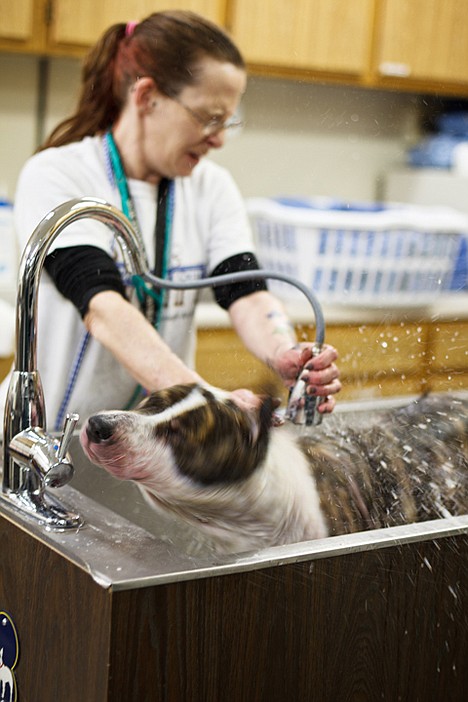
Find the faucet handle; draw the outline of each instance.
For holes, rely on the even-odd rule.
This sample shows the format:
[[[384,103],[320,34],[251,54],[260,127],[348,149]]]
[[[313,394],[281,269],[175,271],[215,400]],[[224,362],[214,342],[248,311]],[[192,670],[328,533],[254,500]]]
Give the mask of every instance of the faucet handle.
[[[73,432],[77,423],[79,419],[79,414],[75,413],[68,413],[65,420],[59,445],[57,455],[58,461],[62,461],[66,454],[72,438]]]

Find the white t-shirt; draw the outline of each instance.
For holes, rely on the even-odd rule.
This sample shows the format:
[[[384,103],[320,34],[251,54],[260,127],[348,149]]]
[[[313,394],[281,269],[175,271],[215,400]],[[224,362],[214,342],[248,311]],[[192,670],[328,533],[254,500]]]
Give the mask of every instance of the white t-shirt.
[[[82,423],[88,415],[101,409],[116,409],[126,407],[134,392],[137,383],[100,344],[88,336],[79,313],[74,306],[59,293],[45,270],[40,283],[37,345],[39,370],[45,394],[48,430],[58,427],[67,411],[78,412]],[[176,179],[174,186],[174,206],[167,277],[173,280],[191,281],[206,276],[223,260],[239,253],[253,250],[252,236],[242,197],[227,170],[205,159],[194,170],[191,176]],[[15,201],[15,227],[21,251],[42,218],[58,205],[73,198],[90,196],[101,198],[121,209],[120,194],[108,173],[102,137],[88,137],[80,142],[45,150],[30,158],[20,174]],[[193,318],[198,291],[174,291],[167,292],[159,332],[174,352],[187,364],[193,367],[195,334]],[[95,220],[85,219],[68,226],[55,241],[52,248],[80,245],[99,246],[117,259],[121,255],[111,228]],[[154,235],[157,206],[157,187],[148,183],[130,179],[128,183],[149,262],[153,265],[155,256]],[[3,412],[7,380],[0,387],[0,411]]]

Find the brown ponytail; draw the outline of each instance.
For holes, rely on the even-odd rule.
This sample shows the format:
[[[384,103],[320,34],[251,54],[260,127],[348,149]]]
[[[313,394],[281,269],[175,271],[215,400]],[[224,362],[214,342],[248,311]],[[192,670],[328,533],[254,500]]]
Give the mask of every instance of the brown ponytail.
[[[132,32],[126,33],[126,24],[117,24],[110,27],[91,50],[84,62],[82,72],[82,86],[76,112],[58,125],[44,143],[41,149],[78,141],[85,137],[105,132],[116,120],[127,98],[128,89],[138,77],[151,76],[161,92],[174,98],[187,85],[196,84],[199,75],[197,64],[206,56],[244,68],[244,61],[238,49],[225,32],[211,22],[192,12],[174,11],[154,13],[134,27]]]
[[[79,140],[86,136],[105,131],[113,122],[119,113],[121,105],[117,103],[113,90],[113,76],[115,59],[119,45],[125,35],[125,24],[118,24],[109,28],[89,53],[82,67],[81,82],[81,90],[76,111],[73,115],[59,124],[52,132],[40,149],[52,146],[59,146]]]

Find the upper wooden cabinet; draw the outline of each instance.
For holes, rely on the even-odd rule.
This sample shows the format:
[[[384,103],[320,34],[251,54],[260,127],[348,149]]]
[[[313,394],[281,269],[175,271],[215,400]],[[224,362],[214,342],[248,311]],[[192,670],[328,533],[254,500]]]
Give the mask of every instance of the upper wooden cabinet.
[[[0,25],[0,50],[26,51],[49,54],[82,55],[99,37],[106,28],[115,23],[142,19],[153,12],[171,9],[188,9],[199,13],[222,25],[225,23],[225,0],[101,0],[97,2],[93,0],[17,0],[11,4],[10,0],[0,0],[0,10],[2,18]]]
[[[249,0],[229,0],[229,26],[252,71],[328,81],[337,81],[378,88],[390,88],[464,95],[468,94],[468,3],[464,0],[259,0],[255,4]]]
[[[468,87],[468,3],[461,0],[381,0],[378,8],[373,69],[378,80],[390,82],[396,78],[401,85],[405,81],[411,85],[422,81],[435,83],[442,89],[453,84],[464,84]]]
[[[0,0],[0,47],[3,51],[20,51],[41,52],[44,43],[46,34],[46,6],[44,0],[17,0],[13,3],[8,0]]]
[[[468,95],[468,2],[464,0],[256,0],[107,0],[14,0],[0,0],[0,50],[31,52],[45,54],[82,55],[107,27],[116,22],[141,19],[152,12],[163,9],[180,8],[194,10],[228,28],[241,49],[252,72],[314,80],[331,81],[378,88],[388,88],[459,95]]]
[[[225,20],[224,13],[224,3],[217,0],[101,0],[97,4],[95,0],[81,0],[77,6],[76,0],[54,0],[55,7],[51,24],[50,41],[55,45],[76,43],[85,46],[93,44],[107,27],[118,22],[126,22],[130,20],[140,20],[154,12],[163,10],[180,9],[195,11],[213,20],[219,24],[223,24]]]
[[[277,67],[308,69],[325,72],[361,75],[368,69],[370,55],[370,40],[374,9],[374,0],[261,0],[255,3],[250,0],[233,0],[230,18],[230,29],[249,64]]]

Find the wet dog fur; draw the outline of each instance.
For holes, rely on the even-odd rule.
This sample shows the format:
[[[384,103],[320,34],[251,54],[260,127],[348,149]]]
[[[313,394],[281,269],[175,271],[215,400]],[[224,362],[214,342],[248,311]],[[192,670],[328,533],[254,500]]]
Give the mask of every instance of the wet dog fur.
[[[364,415],[332,414],[320,425],[300,434],[293,425],[271,426],[277,403],[267,395],[257,411],[242,411],[222,390],[196,385],[179,385],[150,395],[133,411],[102,412],[90,417],[81,432],[81,443],[90,460],[119,478],[135,481],[151,505],[168,510],[190,524],[199,538],[220,554],[248,551],[275,545],[468,513],[468,399],[444,394],[424,397],[403,407]]]

